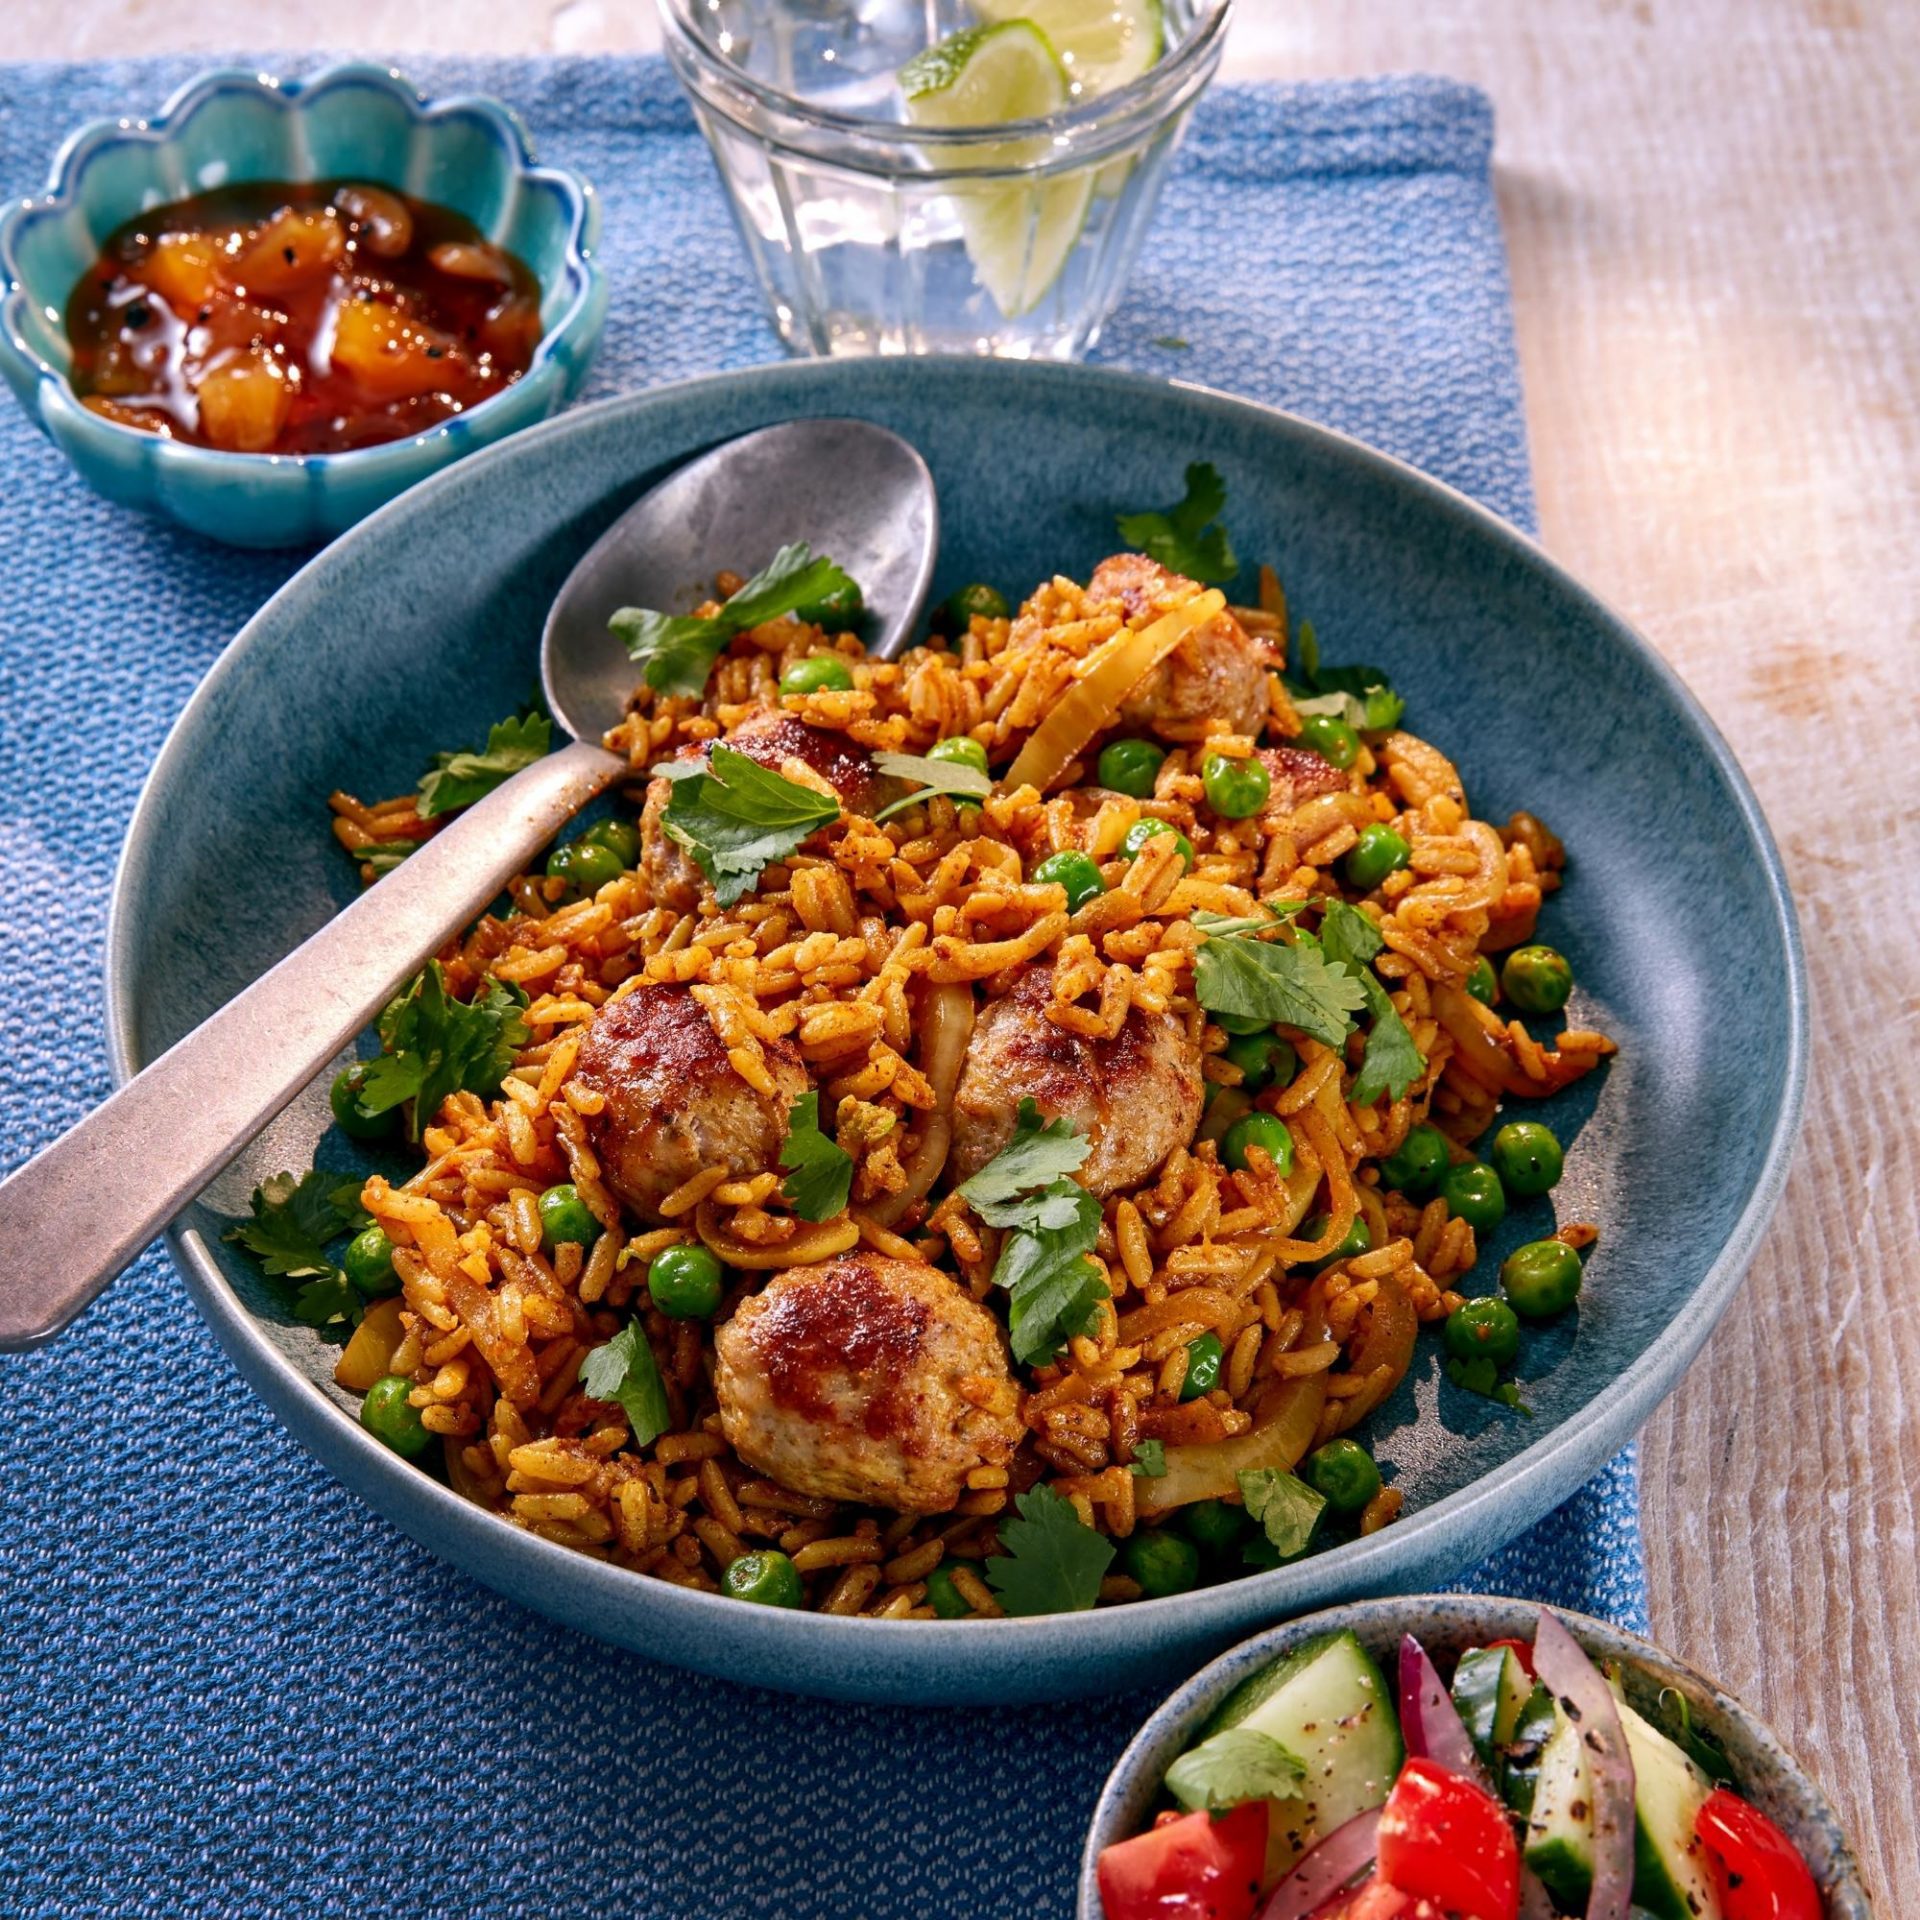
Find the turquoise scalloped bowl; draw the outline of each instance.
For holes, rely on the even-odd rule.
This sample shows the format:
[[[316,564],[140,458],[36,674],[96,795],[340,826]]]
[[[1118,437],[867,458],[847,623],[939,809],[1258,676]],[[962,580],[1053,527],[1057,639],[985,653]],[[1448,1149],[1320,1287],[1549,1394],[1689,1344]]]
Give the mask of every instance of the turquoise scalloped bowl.
[[[430,101],[396,71],[371,65],[340,65],[298,82],[231,68],[206,73],[184,87],[152,119],[93,122],[71,136],[55,159],[44,196],[15,203],[0,218],[0,375],[89,486],[105,497],[234,545],[280,548],[328,540],[431,473],[557,411],[578,393],[598,345],[608,305],[605,279],[593,256],[601,224],[598,202],[588,182],[569,171],[538,166],[525,128],[510,107],[477,95]],[[70,293],[112,229],[142,210],[232,182],[343,177],[367,179],[455,209],[527,263],[541,283],[544,336],[526,375],[493,399],[409,439],[347,453],[301,456],[236,454],[188,445],[106,421],[80,406],[69,382],[70,350],[60,321]]]

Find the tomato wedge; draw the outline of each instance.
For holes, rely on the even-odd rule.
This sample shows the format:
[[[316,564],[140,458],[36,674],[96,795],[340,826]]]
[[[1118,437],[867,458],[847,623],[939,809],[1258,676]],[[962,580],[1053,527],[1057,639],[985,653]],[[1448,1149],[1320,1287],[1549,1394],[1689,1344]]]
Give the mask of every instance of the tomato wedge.
[[[1533,1661],[1533,1649],[1529,1643],[1510,1638],[1500,1638],[1487,1642],[1488,1650],[1505,1650],[1513,1655],[1524,1673],[1530,1678],[1537,1678]]]
[[[1823,1907],[1818,1888],[1800,1853],[1786,1834],[1760,1810],[1724,1788],[1716,1788],[1706,1799],[1696,1819],[1695,1833],[1707,1850],[1713,1865],[1725,1920],[1821,1920]]]
[[[1147,1832],[1104,1848],[1098,1857],[1097,1877],[1106,1920],[1251,1920],[1258,1900],[1267,1844],[1268,1803],[1257,1800],[1221,1816],[1199,1812],[1165,1821]]]
[[[1476,1916],[1476,1920],[1517,1920],[1519,1897],[1519,1855],[1507,1814],[1491,1796],[1470,1781],[1424,1757],[1408,1759],[1383,1809],[1378,1831],[1378,1870],[1381,1878],[1406,1894],[1425,1898],[1448,1910]]]

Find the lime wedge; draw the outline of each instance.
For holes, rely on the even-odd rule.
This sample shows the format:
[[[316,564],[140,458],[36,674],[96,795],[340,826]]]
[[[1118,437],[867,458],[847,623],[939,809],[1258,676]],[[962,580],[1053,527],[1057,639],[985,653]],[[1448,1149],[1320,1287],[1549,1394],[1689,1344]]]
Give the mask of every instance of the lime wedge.
[[[1106,94],[1141,77],[1155,65],[1164,51],[1164,27],[1161,0],[972,0],[975,12],[989,24],[1025,19],[1045,34],[1067,72],[1079,98]]]
[[[898,74],[911,123],[938,129],[978,129],[1056,114],[1071,103],[1071,82],[1046,35],[1026,19],[1014,19],[954,34],[909,62]],[[1081,169],[1031,185],[996,182],[954,187],[966,247],[978,279],[1006,318],[1017,318],[1036,307],[1056,281],[1083,227],[1092,187],[1091,170]],[[929,155],[936,165],[1010,171],[1045,159],[1050,147],[1045,138],[974,143],[962,153]]]

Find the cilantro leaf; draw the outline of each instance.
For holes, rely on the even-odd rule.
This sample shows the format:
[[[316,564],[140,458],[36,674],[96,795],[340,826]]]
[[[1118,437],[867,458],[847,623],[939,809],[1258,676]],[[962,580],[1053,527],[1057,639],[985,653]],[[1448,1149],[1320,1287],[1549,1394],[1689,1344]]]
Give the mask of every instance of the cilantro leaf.
[[[1346,965],[1356,975],[1384,949],[1384,939],[1371,918],[1359,909],[1342,900],[1332,900],[1326,905],[1318,936],[1327,959]]]
[[[1031,1196],[1078,1170],[1091,1152],[1091,1142],[1063,1118],[1045,1123],[1033,1098],[1025,1097],[1018,1106],[1015,1131],[1009,1143],[957,1190],[985,1223],[1002,1228],[1035,1224],[1061,1228],[1074,1214],[1062,1215],[1060,1195],[1053,1195],[1051,1207]]]
[[[382,1012],[377,1028],[387,1053],[367,1063],[357,1104],[370,1117],[411,1100],[413,1104],[412,1136],[417,1141],[449,1095],[463,1090],[486,1098],[496,1092],[529,1032],[520,1015],[527,1001],[519,991],[496,981],[468,1004],[447,993],[443,969],[435,960]]]
[[[882,750],[875,755],[875,765],[881,774],[916,783],[921,790],[910,793],[888,804],[873,816],[877,823],[938,793],[958,799],[980,799],[992,791],[992,776],[971,765]]]
[[[1452,1384],[1463,1390],[1492,1400],[1530,1418],[1533,1410],[1523,1400],[1518,1382],[1500,1380],[1498,1366],[1490,1356],[1482,1354],[1464,1360],[1450,1356],[1445,1363],[1446,1376]]]
[[[1361,984],[1373,1017],[1360,1068],[1349,1098],[1358,1105],[1370,1105],[1385,1093],[1396,1099],[1403,1097],[1425,1070],[1427,1063],[1386,991],[1370,971],[1361,974]]]
[[[363,1309],[358,1296],[342,1271],[335,1269],[324,1276],[306,1281],[299,1286],[292,1304],[293,1316],[303,1324],[324,1329],[342,1322],[356,1322]]]
[[[1196,930],[1211,937],[1230,937],[1248,933],[1267,932],[1301,912],[1309,903],[1303,900],[1276,899],[1262,904],[1262,913],[1256,916],[1235,917],[1214,913],[1203,909],[1192,913],[1191,920]]]
[[[420,778],[417,811],[422,818],[431,818],[471,805],[514,775],[544,757],[551,747],[551,722],[543,712],[513,716],[491,726],[484,750],[436,754],[434,768]]]
[[[252,1219],[230,1228],[222,1238],[241,1245],[259,1258],[268,1276],[287,1278],[326,1277],[338,1271],[325,1252],[326,1243],[371,1222],[359,1204],[360,1182],[313,1169],[298,1179],[286,1171],[272,1176],[251,1194]]]
[[[1329,962],[1314,945],[1280,945],[1243,936],[1214,933],[1199,948],[1195,962],[1196,997],[1207,1011],[1256,1019],[1267,1025],[1285,1025],[1334,1047],[1342,1044],[1353,1024],[1350,1015],[1366,1003],[1362,986],[1343,965]]]
[[[1020,1519],[1002,1522],[998,1534],[1008,1553],[987,1559],[983,1564],[986,1579],[1008,1614],[1018,1617],[1092,1609],[1097,1599],[1100,1583],[1116,1552],[1110,1540],[1082,1522],[1070,1501],[1046,1485],[1039,1485],[1016,1498]]]
[[[590,1351],[580,1369],[580,1385],[589,1398],[618,1404],[627,1418],[635,1446],[644,1447],[669,1429],[671,1414],[662,1377],[641,1323],[634,1319],[611,1340]]]
[[[1267,1541],[1283,1561],[1305,1553],[1326,1504],[1325,1497],[1290,1472],[1279,1469],[1251,1469],[1241,1471],[1237,1477],[1246,1511],[1263,1529]]]
[[[608,626],[641,668],[646,684],[661,692],[698,698],[721,651],[737,634],[835,594],[858,590],[851,578],[829,558],[813,556],[805,542],[781,547],[770,563],[724,603],[713,617],[676,616],[635,608],[623,608],[613,615]]]
[[[1126,543],[1172,571],[1203,583],[1218,584],[1235,579],[1241,567],[1225,528],[1215,523],[1226,502],[1225,482],[1212,463],[1192,463],[1185,470],[1186,495],[1180,503],[1163,511],[1150,511],[1118,516],[1118,533]]]
[[[1303,716],[1330,714],[1343,719],[1360,731],[1377,732],[1389,730],[1398,724],[1405,711],[1405,701],[1393,689],[1385,672],[1371,665],[1323,666],[1316,631],[1310,621],[1301,621],[1296,640],[1298,672],[1305,691],[1290,685],[1288,690],[1296,711]]]
[[[1273,1736],[1242,1724],[1222,1730],[1181,1755],[1166,1772],[1165,1785],[1172,1796],[1190,1811],[1224,1812],[1251,1801],[1292,1798],[1307,1779],[1304,1764]]]
[[[1101,1213],[1098,1200],[1070,1179],[1060,1179],[1039,1196],[1046,1206],[1037,1219],[1063,1219],[1063,1224],[1033,1224],[1009,1233],[1003,1242],[992,1279],[1009,1293],[1009,1336],[1015,1359],[1026,1366],[1051,1363],[1070,1336],[1091,1332],[1100,1303],[1110,1296],[1099,1267],[1087,1257],[1096,1243]]]
[[[730,906],[755,888],[765,867],[793,852],[809,835],[841,817],[838,800],[781,776],[731,747],[715,745],[709,766],[676,780],[661,822],[667,834],[693,857],[714,888],[718,905]]]
[[[780,1153],[779,1166],[789,1174],[780,1189],[801,1217],[813,1223],[835,1218],[847,1209],[854,1167],[854,1158],[819,1128],[819,1091],[812,1090],[794,1100],[788,1115],[788,1133]]]
[[[1139,1442],[1135,1449],[1135,1458],[1130,1464],[1129,1471],[1136,1476],[1147,1478],[1163,1478],[1167,1471],[1164,1443],[1160,1438],[1149,1438]]]

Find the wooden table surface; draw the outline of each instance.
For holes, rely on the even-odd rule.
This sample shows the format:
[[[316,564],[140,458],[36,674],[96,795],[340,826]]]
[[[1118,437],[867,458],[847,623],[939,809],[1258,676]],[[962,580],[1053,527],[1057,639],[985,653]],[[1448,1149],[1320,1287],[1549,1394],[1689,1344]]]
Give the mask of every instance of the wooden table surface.
[[[1425,68],[1479,82],[1499,106],[1498,182],[1510,253],[1545,543],[1652,638],[1708,706],[1751,774],[1784,850],[1809,946],[1815,1057],[1807,1121],[1785,1198],[1740,1302],[1645,1440],[1645,1519],[1656,1637],[1758,1706],[1823,1779],[1850,1826],[1885,1914],[1916,1911],[1920,1786],[1910,1747],[1920,1700],[1920,1586],[1915,1487],[1920,1481],[1920,965],[1920,693],[1920,4],[1908,0],[1263,0],[1242,0],[1226,64],[1236,76],[1296,77]],[[596,51],[654,44],[648,0],[339,0],[324,10],[246,0],[11,0],[9,52],[54,57],[274,45],[432,51]]]

